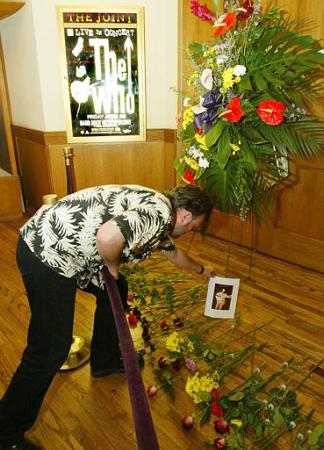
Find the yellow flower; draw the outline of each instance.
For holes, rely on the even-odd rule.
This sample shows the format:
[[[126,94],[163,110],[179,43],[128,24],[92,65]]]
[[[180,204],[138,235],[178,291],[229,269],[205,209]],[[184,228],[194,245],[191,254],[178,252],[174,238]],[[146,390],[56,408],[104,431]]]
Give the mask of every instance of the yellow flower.
[[[199,164],[192,158],[190,158],[186,156],[184,156],[184,160],[188,166],[192,168],[192,169],[196,171],[197,170],[199,169]]]
[[[186,108],[183,113],[183,118],[182,125],[183,129],[186,129],[189,124],[193,122],[195,116],[193,112],[191,106],[190,108]]]
[[[208,150],[208,148],[206,144],[206,136],[204,135],[205,136],[200,135],[197,133],[196,132],[195,137],[196,141],[198,142],[203,150]]]
[[[225,70],[222,75],[223,81],[223,86],[228,89],[228,88],[232,87],[235,83],[239,83],[241,81],[241,77],[240,76],[234,77],[234,68],[229,68]]]
[[[241,421],[237,419],[233,419],[229,422],[234,425],[236,425],[239,429],[242,425],[242,421]]]
[[[172,333],[166,339],[166,344],[165,342],[166,347],[169,351],[173,351],[180,352],[180,342],[177,331]]]
[[[216,371],[212,376],[208,375],[204,375],[200,377],[198,372],[191,377],[188,377],[186,384],[185,389],[189,396],[193,398],[194,402],[197,403],[202,402],[198,395],[200,393],[205,392],[210,393],[213,389],[217,389],[219,385],[217,379],[218,381],[218,374]]]

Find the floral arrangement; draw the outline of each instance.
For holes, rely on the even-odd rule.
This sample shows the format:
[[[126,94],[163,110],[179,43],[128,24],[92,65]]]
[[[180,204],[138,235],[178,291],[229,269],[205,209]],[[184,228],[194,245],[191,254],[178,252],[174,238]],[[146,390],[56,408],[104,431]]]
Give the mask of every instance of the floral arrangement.
[[[248,330],[242,327],[239,315],[227,327],[224,321],[219,320],[215,336],[215,322],[201,315],[201,307],[205,300],[205,289],[193,281],[191,276],[163,271],[157,259],[152,264],[122,269],[127,275],[130,288],[128,317],[130,326],[142,328],[143,347],[137,352],[143,357],[145,364],[152,367],[156,382],[147,387],[147,394],[150,398],[159,397],[161,390],[175,402],[177,389],[184,390],[192,400],[192,413],[185,409],[179,426],[188,431],[193,428],[212,427],[213,439],[206,437],[206,447],[220,449],[274,449],[285,436],[284,448],[316,450],[324,447],[324,425],[315,421],[313,411],[305,413],[297,398],[298,390],[324,361],[314,364],[310,371],[305,368],[306,359],[285,361],[277,368],[268,368],[262,361],[262,352],[268,348],[268,344],[256,341],[257,333],[269,325],[272,320]]]
[[[323,88],[320,81],[323,72],[324,54],[319,41],[301,33],[301,27],[285,18],[280,8],[273,6],[262,12],[259,0],[225,0],[224,14],[219,17],[196,0],[191,0],[191,10],[198,18],[211,23],[211,42],[189,44],[188,57],[192,70],[187,80],[188,93],[184,100],[184,108],[179,118],[178,138],[183,144],[182,149],[175,162],[176,171],[185,182],[198,185],[211,192],[216,199],[220,210],[237,214],[245,221],[250,210],[259,217],[264,217],[270,208],[272,193],[270,188],[288,175],[287,156],[310,158],[319,153],[324,142],[324,125],[309,112],[310,105],[317,103]]]

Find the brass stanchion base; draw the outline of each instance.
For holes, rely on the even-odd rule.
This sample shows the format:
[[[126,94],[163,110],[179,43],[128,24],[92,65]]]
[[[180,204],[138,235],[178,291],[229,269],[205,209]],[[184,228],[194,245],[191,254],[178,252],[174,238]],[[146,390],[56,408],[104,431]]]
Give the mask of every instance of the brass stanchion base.
[[[90,344],[85,338],[78,336],[73,335],[73,339],[69,354],[64,364],[61,366],[60,371],[72,370],[77,368],[81,366],[87,362],[90,358]]]

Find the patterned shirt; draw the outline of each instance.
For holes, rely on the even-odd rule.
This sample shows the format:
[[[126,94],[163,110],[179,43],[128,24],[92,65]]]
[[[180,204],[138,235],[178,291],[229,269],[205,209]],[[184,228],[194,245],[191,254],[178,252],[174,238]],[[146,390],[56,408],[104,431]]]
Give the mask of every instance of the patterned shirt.
[[[76,277],[80,287],[85,287],[91,280],[95,285],[103,287],[101,272],[103,263],[96,246],[96,235],[100,226],[110,220],[118,226],[126,241],[121,257],[121,262],[129,262],[133,263],[148,257],[154,249],[169,251],[174,250],[174,245],[170,237],[173,227],[174,216],[169,199],[164,195],[152,189],[135,185],[108,185],[81,190],[61,199],[53,205],[44,205],[36,213],[21,229],[21,235],[32,252],[45,264],[65,277]]]

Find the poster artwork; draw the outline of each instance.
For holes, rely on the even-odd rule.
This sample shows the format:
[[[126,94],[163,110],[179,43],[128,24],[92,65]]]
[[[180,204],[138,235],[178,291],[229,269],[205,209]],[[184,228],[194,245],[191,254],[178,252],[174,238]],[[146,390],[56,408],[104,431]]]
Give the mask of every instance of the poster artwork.
[[[138,12],[116,12],[110,13],[82,11],[71,11],[70,7],[68,11],[61,11],[61,19],[63,23],[65,63],[65,79],[68,96],[66,103],[69,129],[68,136],[71,142],[94,141],[109,141],[111,136],[116,140],[144,140],[144,105],[143,96],[144,76],[142,64],[143,55],[138,53],[142,45],[142,40]]]

